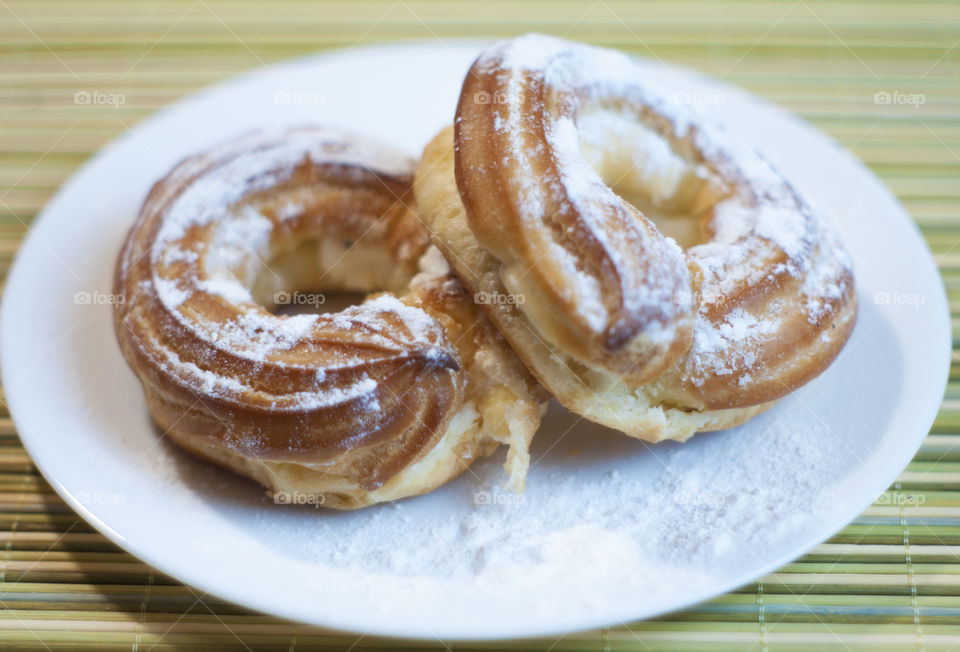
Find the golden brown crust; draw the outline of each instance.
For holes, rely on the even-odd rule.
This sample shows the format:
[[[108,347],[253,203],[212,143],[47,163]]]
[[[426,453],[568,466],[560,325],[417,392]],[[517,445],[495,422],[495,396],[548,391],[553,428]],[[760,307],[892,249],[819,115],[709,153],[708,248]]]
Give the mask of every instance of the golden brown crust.
[[[470,228],[476,240],[500,262],[500,275],[511,294],[525,297],[523,308],[545,339],[577,360],[618,374],[634,387],[654,380],[691,346],[693,315],[691,303],[673,299],[689,291],[690,275],[680,249],[663,237],[654,225],[634,206],[611,193],[587,197],[588,207],[575,195],[567,176],[577,172],[551,151],[546,130],[553,121],[575,118],[574,104],[567,95],[556,93],[531,71],[475,63],[464,80],[454,125],[456,179]],[[601,305],[584,308],[598,300]]]
[[[535,376],[568,408],[594,421],[650,441],[669,439],[684,440],[697,431],[722,429],[741,424],[826,368],[842,347],[852,328],[856,312],[851,288],[832,303],[824,302],[831,318],[817,324],[802,319],[790,327],[796,328],[784,342],[767,343],[756,369],[755,391],[745,391],[740,379],[743,373],[705,373],[698,366],[704,363],[690,350],[653,383],[633,388],[616,374],[590,368],[543,338],[533,321],[515,302],[489,302],[482,306]],[[509,292],[501,279],[499,261],[475,239],[456,183],[453,128],[446,128],[426,147],[415,180],[415,193],[434,242],[443,251],[465,285],[474,292],[495,295]],[[779,304],[767,291],[757,294],[733,292],[727,300],[728,310],[756,306],[761,301],[773,311]],[[776,286],[783,292],[797,292],[796,286]],[[804,345],[803,351],[785,350],[785,346]],[[751,354],[749,348],[738,355]]]
[[[642,74],[625,56],[536,34],[497,43],[481,53],[466,76],[459,100],[452,139],[456,183],[469,233],[488,255],[476,269],[465,269],[458,251],[447,252],[464,281],[489,273],[498,278],[486,282],[524,300],[487,308],[489,312],[517,312],[548,349],[592,373],[611,374],[629,387],[644,387],[659,403],[694,410],[739,408],[773,401],[822,372],[841,350],[852,329],[856,312],[852,272],[846,253],[834,234],[756,152],[714,125],[698,120],[643,84]],[[692,237],[685,252],[663,236],[648,216],[655,216]]]
[[[328,506],[350,508],[427,491],[453,477],[501,441],[526,446],[539,420],[539,389],[489,324],[446,269],[412,278],[427,253],[428,240],[410,208],[412,162],[368,140],[312,129],[297,129],[271,135],[256,135],[184,161],[152,189],[121,253],[115,276],[116,292],[125,298],[115,309],[116,332],[126,358],[142,381],[153,419],[181,445],[280,490],[320,493]],[[271,298],[305,290],[405,291],[401,299],[386,292],[336,314],[275,316],[261,306]],[[493,416],[503,406],[482,404],[477,388],[488,381],[480,375],[483,357],[504,362],[498,400],[517,403],[530,416],[520,439]],[[523,468],[513,465],[513,483],[522,484]],[[429,458],[429,469],[407,472]]]

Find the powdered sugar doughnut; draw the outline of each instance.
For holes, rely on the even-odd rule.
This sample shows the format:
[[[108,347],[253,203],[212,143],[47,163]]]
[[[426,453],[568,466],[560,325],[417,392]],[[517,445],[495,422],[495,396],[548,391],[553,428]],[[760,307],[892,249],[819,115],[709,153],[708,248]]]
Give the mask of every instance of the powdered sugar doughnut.
[[[476,457],[487,454],[501,442],[510,443],[512,481],[522,487],[527,445],[541,417],[538,387],[429,244],[422,227],[410,208],[413,161],[383,146],[358,137],[315,129],[297,129],[254,135],[185,160],[152,189],[120,255],[116,271],[116,331],[125,356],[143,384],[149,408],[158,425],[184,448],[254,478],[277,492],[305,494],[330,507],[351,508],[428,491],[462,472]],[[335,314],[274,315],[262,306],[288,302],[294,290],[388,291]]]
[[[538,378],[570,409],[644,439],[685,438],[695,431],[737,424],[823,371],[841,350],[852,328],[856,312],[851,264],[835,234],[760,155],[717,125],[694,116],[645,82],[643,73],[626,56],[549,37],[530,35],[493,45],[482,53],[465,78],[453,128],[428,146],[415,183],[434,240],[471,290],[524,296],[524,302],[490,303],[484,308]]]

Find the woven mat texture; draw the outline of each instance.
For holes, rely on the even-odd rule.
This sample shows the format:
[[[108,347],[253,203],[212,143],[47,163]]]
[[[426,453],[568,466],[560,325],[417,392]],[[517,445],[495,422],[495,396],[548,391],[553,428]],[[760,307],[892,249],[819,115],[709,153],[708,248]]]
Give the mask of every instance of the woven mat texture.
[[[960,4],[953,2],[777,1],[543,2],[499,0],[455,3],[413,0],[236,2],[208,0],[118,2],[0,0],[0,275],[5,274],[29,225],[58,187],[98,149],[159,108],[219,80],[269,63],[324,50],[379,42],[515,35],[530,30],[554,33],[692,67],[741,86],[804,117],[863,160],[901,200],[922,231],[941,269],[953,312],[955,350],[960,277]],[[917,456],[884,495],[849,526],[804,557],[727,595],[656,619],[544,640],[451,646],[455,649],[537,650],[960,650],[960,377],[954,365],[940,413]],[[409,642],[343,635],[264,616],[202,594],[159,573],[108,542],[77,517],[36,473],[3,406],[0,418],[0,647],[8,649],[93,650],[310,650],[451,649],[441,641]],[[120,93],[120,106],[77,103],[76,93]]]

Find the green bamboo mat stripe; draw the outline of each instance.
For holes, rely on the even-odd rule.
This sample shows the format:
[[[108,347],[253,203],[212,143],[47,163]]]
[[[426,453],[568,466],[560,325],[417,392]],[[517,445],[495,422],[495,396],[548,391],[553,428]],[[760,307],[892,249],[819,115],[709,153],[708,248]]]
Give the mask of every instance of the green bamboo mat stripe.
[[[940,412],[920,451],[891,488],[850,525],[800,559],[729,594],[656,619],[536,641],[454,646],[464,650],[960,650],[960,2],[756,0],[631,2],[626,0],[445,2],[438,0],[283,1],[277,2],[202,0],[126,2],[103,0],[89,2],[0,0],[0,275],[4,275],[29,225],[60,184],[99,148],[160,107],[218,80],[272,62],[322,50],[375,42],[512,35],[531,30],[547,31],[693,67],[747,88],[814,123],[870,166],[902,201],[923,232],[941,269],[953,316],[955,347],[949,381]],[[51,650],[410,650],[451,648],[439,642],[413,642],[350,636],[283,621],[195,592],[117,548],[76,517],[35,471],[4,408],[0,407],[0,648]],[[116,94],[116,106],[75,104],[77,92]],[[884,93],[901,99],[880,104]]]

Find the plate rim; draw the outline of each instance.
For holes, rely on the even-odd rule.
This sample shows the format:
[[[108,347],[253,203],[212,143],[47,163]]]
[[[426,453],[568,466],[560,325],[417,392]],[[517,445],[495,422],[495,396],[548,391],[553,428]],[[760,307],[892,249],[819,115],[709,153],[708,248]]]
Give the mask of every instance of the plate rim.
[[[51,472],[43,455],[36,455],[40,447],[36,436],[23,437],[18,422],[25,422],[19,400],[5,393],[10,414],[22,444],[36,467],[54,490],[79,516],[112,542],[170,577],[218,598],[271,615],[306,623],[346,634],[369,634],[407,640],[482,641],[534,639],[630,622],[638,618],[626,608],[576,624],[574,628],[543,627],[485,635],[477,632],[464,636],[425,637],[414,627],[403,629],[367,627],[359,617],[353,622],[329,622],[320,617],[306,622],[270,601],[260,601],[256,591],[242,597],[221,591],[201,574],[185,569],[130,540],[85,505]],[[445,39],[440,44],[432,40],[383,42],[346,49],[331,49],[257,67],[206,86],[156,110],[107,143],[75,170],[50,198],[36,216],[18,247],[6,277],[4,300],[10,288],[30,282],[22,279],[22,258],[36,247],[38,225],[49,221],[52,207],[84,180],[83,176],[142,130],[172,112],[230,88],[248,83],[267,74],[268,70],[284,67],[306,66],[360,51],[370,54],[377,51],[418,50],[423,48],[481,46],[490,39]],[[944,306],[942,325],[946,334],[947,350],[938,363],[941,371],[928,375],[943,382],[931,382],[931,386],[943,386],[939,393],[931,392],[926,405],[915,412],[930,416],[917,417],[917,424],[926,423],[926,428],[918,428],[912,450],[916,453],[935,421],[949,377],[952,343],[951,318],[942,275],[916,222],[882,181],[854,155],[845,150],[836,152],[860,173],[869,177],[886,201],[897,206],[902,217],[922,245],[927,255],[922,263],[938,282],[940,303]],[[680,70],[687,76],[739,95],[778,114],[826,144],[837,146],[837,142],[817,128],[777,105],[736,86],[689,68],[675,64],[650,61],[654,65]],[[758,578],[803,555],[844,528],[877,499],[873,497],[854,504],[855,508],[841,510],[843,517],[835,517],[837,525],[815,540],[781,555],[774,561],[753,568],[747,575]],[[686,607],[728,592],[754,580],[739,577],[664,604],[663,608],[639,616],[644,620]],[[14,345],[11,323],[16,319],[8,301],[0,302],[0,373],[4,382],[11,377],[9,357],[3,353]]]

